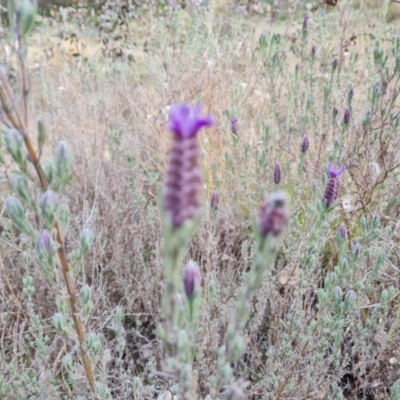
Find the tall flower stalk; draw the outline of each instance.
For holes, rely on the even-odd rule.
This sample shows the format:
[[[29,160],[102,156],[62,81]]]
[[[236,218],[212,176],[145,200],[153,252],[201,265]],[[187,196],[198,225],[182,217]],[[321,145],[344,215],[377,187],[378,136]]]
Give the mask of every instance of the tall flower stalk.
[[[172,133],[172,142],[164,185],[163,202],[163,207],[165,215],[164,227],[165,249],[164,274],[165,280],[165,290],[162,302],[162,311],[165,322],[163,327],[159,326],[159,333],[170,354],[167,364],[177,381],[177,386],[174,391],[183,399],[190,398],[191,376],[191,366],[194,354],[194,332],[200,304],[198,290],[188,292],[188,286],[192,289],[197,286],[194,281],[199,282],[200,271],[195,268],[193,263],[186,267],[184,277],[182,265],[185,249],[194,230],[196,217],[200,206],[200,193],[202,181],[197,135],[203,127],[209,127],[213,125],[213,119],[209,116],[201,117],[201,106],[199,103],[193,110],[186,105],[181,105],[173,107],[170,114],[170,122],[168,128]],[[185,307],[180,306],[177,294],[186,292],[186,300],[189,305],[187,314],[188,330],[182,329]]]
[[[266,204],[261,208],[258,219],[258,224],[255,229],[256,245],[256,252],[253,266],[251,270],[247,275],[245,283],[238,293],[236,302],[236,306],[231,316],[227,330],[225,343],[220,349],[220,358],[219,362],[220,376],[213,386],[211,393],[212,399],[217,399],[221,388],[225,387],[226,398],[230,398],[229,384],[231,384],[232,372],[231,364],[240,359],[246,349],[246,343],[241,333],[247,322],[252,301],[257,291],[262,284],[264,279],[267,275],[276,257],[279,246],[281,236],[288,222],[290,214],[285,193],[280,191],[271,194]]]

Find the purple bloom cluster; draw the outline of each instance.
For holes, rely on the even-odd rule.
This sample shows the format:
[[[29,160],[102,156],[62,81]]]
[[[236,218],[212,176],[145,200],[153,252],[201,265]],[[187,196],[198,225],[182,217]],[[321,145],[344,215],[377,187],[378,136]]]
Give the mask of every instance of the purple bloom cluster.
[[[339,178],[345,170],[344,165],[337,170],[335,170],[333,163],[329,163],[328,167],[329,169],[329,179],[324,193],[323,200],[328,208],[336,201],[338,196],[340,184]]]
[[[213,121],[210,116],[200,117],[201,105],[199,104],[192,110],[186,105],[181,105],[173,107],[170,114],[170,122],[168,128],[173,134],[173,142],[171,147],[169,163],[166,170],[166,176],[164,184],[164,206],[166,213],[168,219],[174,228],[179,228],[188,220],[194,219],[199,207],[199,194],[201,189],[202,181],[199,152],[196,136],[199,131],[204,127],[209,127],[213,125]]]
[[[283,192],[279,191],[271,194],[267,202],[261,209],[259,215],[259,230],[261,235],[265,237],[271,235],[275,237],[279,236],[283,231],[286,226],[289,219],[290,213],[287,204],[286,196]]]

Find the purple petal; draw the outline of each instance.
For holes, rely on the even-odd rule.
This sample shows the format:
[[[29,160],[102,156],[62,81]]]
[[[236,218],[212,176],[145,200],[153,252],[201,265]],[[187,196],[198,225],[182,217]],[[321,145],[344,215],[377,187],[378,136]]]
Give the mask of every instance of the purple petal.
[[[341,167],[337,170],[335,170],[333,162],[328,164],[329,172],[329,176],[333,178],[337,178],[338,177],[344,172],[346,168],[343,166]]]
[[[200,129],[204,127],[208,127],[213,125],[213,120],[211,116],[207,116],[203,117],[200,116],[202,106],[199,102],[192,111],[186,104],[175,106],[171,109],[170,116],[170,122],[167,128],[174,133],[181,139],[186,139],[194,137],[198,133]]]

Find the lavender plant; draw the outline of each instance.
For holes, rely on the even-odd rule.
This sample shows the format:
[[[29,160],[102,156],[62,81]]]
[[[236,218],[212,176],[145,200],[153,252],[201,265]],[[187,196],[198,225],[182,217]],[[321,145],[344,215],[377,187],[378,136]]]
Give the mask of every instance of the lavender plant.
[[[0,224],[0,348],[0,398],[62,398],[89,397],[68,297],[58,265],[58,243],[50,222],[58,220],[70,261],[81,321],[87,332],[85,346],[95,373],[97,398],[170,399],[174,397],[198,398],[317,399],[370,398],[386,400],[398,398],[399,359],[396,344],[399,340],[398,201],[398,32],[374,14],[374,27],[365,25],[365,13],[353,12],[346,2],[337,4],[338,13],[308,13],[304,19],[294,13],[291,25],[279,23],[271,12],[271,34],[236,8],[234,18],[223,14],[210,6],[197,11],[176,5],[161,21],[154,12],[147,27],[145,14],[133,42],[127,34],[121,40],[124,53],[134,50],[134,66],[120,57],[86,55],[90,44],[68,62],[68,68],[54,74],[46,57],[37,69],[33,47],[26,62],[32,66],[29,112],[44,115],[55,132],[67,132],[70,149],[79,147],[71,165],[76,175],[69,186],[54,181],[42,200],[26,149],[14,145],[24,139],[11,131],[1,141],[2,192],[15,191],[5,205]],[[182,221],[185,217],[175,211],[160,217],[155,194],[163,182],[163,159],[170,139],[163,132],[168,99],[202,97],[217,116],[227,107],[232,110],[215,130],[196,145],[203,172],[199,190],[219,192],[220,204],[204,201],[204,214],[188,212],[189,219],[170,233],[186,232],[175,292],[176,339],[170,347],[153,334],[158,323],[162,331],[168,325],[158,294],[166,278],[166,241],[159,233],[165,220]],[[231,326],[237,317],[238,302],[257,263],[258,238],[254,244],[250,220],[258,203],[276,188],[273,177],[274,160],[284,160],[284,184],[290,204],[291,224],[273,262],[264,266],[267,271],[251,302],[244,304],[245,320],[236,332]],[[46,161],[49,149],[43,122],[39,122],[36,146],[46,177],[55,176],[53,160]],[[87,232],[72,234],[85,220],[97,225],[93,253],[84,255],[94,236]],[[49,22],[42,18],[30,46],[46,35]],[[79,25],[70,25],[81,40],[88,36],[82,17]],[[10,81],[16,91],[14,109],[22,110],[19,82]],[[239,135],[232,134],[230,118],[238,117]],[[301,146],[306,131],[309,144],[305,153]],[[63,155],[68,146],[60,144],[58,154],[68,164]],[[22,165],[19,169],[11,158],[7,146]],[[259,40],[249,26],[265,32]],[[7,210],[15,210],[15,223],[7,217]],[[348,124],[344,124],[345,107],[351,112]],[[72,217],[66,218],[66,203],[70,204]],[[201,203],[192,199],[186,203],[197,208]],[[255,237],[260,236],[260,223],[255,224]],[[231,350],[234,362],[224,363]],[[347,170],[336,176],[342,164]]]
[[[231,398],[237,390],[232,380],[232,368],[231,364],[240,359],[245,349],[246,344],[241,332],[247,323],[251,304],[257,290],[262,284],[264,279],[270,271],[277,253],[279,245],[279,240],[289,219],[289,211],[285,194],[282,192],[276,192],[271,195],[265,205],[261,208],[258,219],[258,225],[255,229],[256,243],[256,252],[253,266],[246,278],[244,285],[240,288],[237,296],[235,309],[230,317],[226,335],[225,343],[219,350],[219,361],[218,361],[220,377],[211,379],[211,389],[210,394],[213,399],[218,398],[221,389],[224,388],[225,398]],[[243,398],[236,394],[236,398]]]
[[[197,141],[197,134],[204,127],[209,127],[214,124],[211,116],[202,117],[200,103],[192,110],[186,105],[175,106],[171,111],[170,116],[169,129],[173,135],[170,158],[166,171],[163,198],[163,204],[165,216],[164,230],[165,252],[164,271],[166,284],[162,305],[165,327],[159,327],[159,334],[165,344],[170,355],[167,361],[168,367],[177,379],[176,393],[184,399],[191,398],[191,367],[194,355],[194,344],[195,330],[200,304],[200,297],[195,289],[199,286],[200,276],[199,267],[193,263],[188,263],[182,276],[182,263],[186,247],[195,227],[195,219],[198,213],[200,204],[199,199],[202,182],[199,151]],[[188,329],[182,328],[183,309],[178,303],[177,296],[184,289],[188,305],[186,314]]]
[[[75,251],[80,257],[75,257],[73,267],[65,246],[70,216],[68,208],[61,206],[57,192],[71,180],[72,154],[66,141],[60,141],[55,150],[53,158],[43,168],[41,158],[46,139],[46,132],[42,120],[38,124],[37,151],[30,136],[29,115],[29,78],[26,65],[27,48],[27,36],[32,28],[36,14],[36,1],[10,0],[8,7],[10,25],[13,29],[12,34],[16,42],[15,52],[18,57],[20,69],[21,93],[14,93],[8,81],[4,68],[0,68],[0,88],[1,120],[4,126],[4,138],[7,152],[19,169],[14,170],[13,190],[24,204],[25,208],[16,197],[10,196],[6,201],[6,211],[16,228],[30,238],[34,248],[34,261],[51,287],[60,285],[58,266],[61,270],[65,287],[68,294],[68,300],[59,298],[57,305],[59,312],[53,315],[53,325],[57,332],[61,332],[67,337],[74,340],[76,335],[79,345],[81,357],[90,391],[94,397],[96,390],[95,378],[90,353],[93,343],[85,333],[81,313],[86,316],[90,315],[92,306],[89,286],[84,286],[78,297],[73,275],[93,242],[93,234],[88,230],[82,231],[79,245]],[[29,276],[29,289],[27,289],[29,314],[34,316],[32,298],[33,286]],[[35,213],[35,223],[31,223],[27,217],[28,211]],[[34,326],[40,329],[38,319],[33,319]],[[66,311],[69,304],[70,312]],[[73,329],[70,319],[73,319]],[[39,198],[38,190],[42,193]],[[36,178],[32,177],[35,172]],[[75,335],[71,333],[75,330]]]

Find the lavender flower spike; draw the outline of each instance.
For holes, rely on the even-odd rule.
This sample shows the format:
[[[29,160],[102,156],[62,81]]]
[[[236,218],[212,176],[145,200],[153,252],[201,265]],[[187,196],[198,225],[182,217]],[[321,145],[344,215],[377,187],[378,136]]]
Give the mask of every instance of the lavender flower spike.
[[[350,112],[349,108],[346,107],[344,111],[343,122],[345,125],[349,124],[350,120]]]
[[[345,226],[342,224],[340,224],[340,225],[337,232],[338,237],[339,237],[344,240],[345,239],[347,234]]]
[[[323,200],[327,207],[331,207],[336,200],[338,196],[340,183],[339,178],[341,174],[345,171],[345,167],[343,166],[336,170],[335,171],[333,163],[329,163],[328,167],[329,169],[329,179],[324,193]]]
[[[314,45],[312,45],[311,50],[311,56],[314,58],[316,54],[316,46]]]
[[[288,222],[290,214],[287,204],[286,196],[284,192],[278,191],[279,192],[272,193],[269,198],[267,203],[261,209],[259,215],[259,222],[258,220],[260,234],[264,237],[271,236],[277,237],[281,235]]]
[[[231,118],[230,122],[231,124],[231,133],[235,135],[238,135],[239,131],[238,133],[238,123],[237,118]]]
[[[302,153],[306,153],[309,147],[309,140],[307,135],[304,135],[301,143],[301,151]]]
[[[282,176],[282,174],[280,164],[281,163],[277,162],[275,164],[274,173],[273,175],[275,184],[279,185],[278,184],[280,183]]]
[[[302,29],[305,31],[307,30],[308,26],[308,22],[309,18],[310,18],[308,14],[305,14],[304,16]]]
[[[213,192],[212,193],[210,199],[210,208],[215,211],[219,210],[218,209],[219,201],[219,196],[217,192],[215,191]]]
[[[169,130],[173,133],[173,142],[171,147],[169,163],[166,170],[166,176],[164,184],[164,208],[166,213],[166,217],[174,228],[179,228],[188,220],[193,220],[199,207],[199,194],[201,190],[202,182],[199,153],[196,136],[199,131],[204,127],[208,127],[213,125],[213,121],[210,116],[200,117],[201,105],[199,104],[192,110],[186,105],[174,106],[171,111],[170,116]]]

